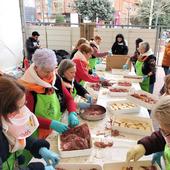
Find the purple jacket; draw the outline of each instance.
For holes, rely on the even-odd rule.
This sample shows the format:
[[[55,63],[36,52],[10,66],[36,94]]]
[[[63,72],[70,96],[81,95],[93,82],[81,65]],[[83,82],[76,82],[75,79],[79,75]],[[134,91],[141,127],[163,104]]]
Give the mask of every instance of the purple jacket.
[[[144,146],[144,147],[146,151],[145,155],[147,155],[158,152],[164,151],[164,149],[166,142],[160,131],[156,131],[152,133],[151,136],[147,136],[141,139],[136,143],[141,144]]]

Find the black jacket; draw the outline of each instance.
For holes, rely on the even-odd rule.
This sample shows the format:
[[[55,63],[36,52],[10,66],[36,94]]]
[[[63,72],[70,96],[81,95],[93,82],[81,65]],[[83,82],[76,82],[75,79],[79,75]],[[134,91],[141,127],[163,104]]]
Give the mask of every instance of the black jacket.
[[[145,155],[149,155],[153,153],[164,151],[164,148],[166,144],[166,142],[160,131],[154,131],[150,136],[146,136],[138,141],[138,142],[136,143],[141,144],[144,146],[145,150],[146,150]]]
[[[74,87],[76,90],[78,95],[82,97],[85,97],[85,93],[86,94],[89,92],[80,84],[76,82],[78,81],[74,80],[73,84],[74,82]],[[71,82],[66,79],[67,78],[62,77],[63,81],[64,81],[71,84]],[[69,92],[70,92],[70,88],[68,88],[66,87]]]
[[[56,75],[56,80],[54,86],[58,89],[55,89],[56,94],[58,98],[60,104],[61,112],[64,112],[66,109],[66,100],[65,96],[63,92],[62,86],[62,82],[60,76],[58,75]],[[33,97],[34,102],[33,103],[34,103],[32,107],[32,103],[29,102],[27,102],[27,106],[34,114],[35,110],[35,104],[37,101],[37,93],[33,91],[30,92]],[[48,90],[51,90],[48,88],[47,87],[44,94],[48,93]],[[29,94],[28,101],[31,101],[32,99],[31,97],[30,99],[30,94],[28,93]]]
[[[156,75],[155,77],[156,69],[156,57],[153,55],[152,55],[148,56],[148,57],[144,62],[142,69],[142,73],[145,75],[148,75],[149,72],[152,72],[152,75],[150,77],[150,84],[153,84],[156,80]]]
[[[128,48],[125,44],[121,45],[120,45],[116,42],[115,42],[112,47],[112,54],[119,55],[127,55],[128,53]]]
[[[31,37],[29,37],[26,41],[26,47],[28,60],[31,60],[32,58],[33,53],[34,55],[35,50],[39,48],[40,47],[35,46],[35,44],[39,45],[39,41],[36,40]]]
[[[74,59],[73,58],[75,54],[78,50],[79,49],[75,49],[71,52],[70,59]]]
[[[41,156],[39,154],[39,150],[41,147],[45,147],[49,149],[50,145],[49,144],[46,140],[39,139],[35,139],[31,137],[28,137],[26,140],[26,145],[25,149],[29,151],[35,158],[41,158]],[[0,170],[1,170],[2,164],[4,162],[8,159],[10,155],[9,148],[9,144],[7,139],[3,133],[2,131],[2,127],[0,125]],[[42,163],[38,162],[34,163],[30,163],[27,168],[22,168],[18,170],[44,170],[44,165]],[[22,159],[20,156],[17,159],[17,160],[19,164],[23,164],[25,162],[21,162],[21,159],[24,160],[22,155]]]

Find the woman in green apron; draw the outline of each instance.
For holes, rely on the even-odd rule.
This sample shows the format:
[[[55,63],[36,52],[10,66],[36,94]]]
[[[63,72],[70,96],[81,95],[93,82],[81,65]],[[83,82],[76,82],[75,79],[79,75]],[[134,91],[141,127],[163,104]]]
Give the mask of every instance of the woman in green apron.
[[[50,159],[52,164],[53,165],[45,166],[41,163],[35,162],[36,163],[31,163],[27,166],[21,168],[24,170],[53,170],[57,163],[58,163],[59,159],[58,155],[54,153],[49,150],[49,143],[45,140],[38,140],[31,137],[31,135],[37,128],[39,124],[37,119],[33,113],[29,111],[29,110],[25,105],[26,100],[25,95],[26,91],[24,87],[13,78],[5,75],[0,77],[0,135],[0,169],[5,170],[18,170],[22,167],[19,165],[24,163],[24,159],[21,155],[24,148],[30,152],[34,157],[39,158],[44,158],[48,164]]]
[[[93,52],[93,50],[90,46],[89,44],[85,44],[85,43],[81,45],[79,49],[74,56],[72,60],[76,65],[76,71],[75,78],[78,83],[82,82],[83,81],[89,82],[92,83],[100,83],[98,82],[103,81],[106,80],[102,77],[100,77],[96,75],[90,75],[88,72],[88,60],[91,56]]]
[[[77,97],[75,96],[78,95],[86,99],[87,101],[87,103],[78,103],[78,105],[81,109],[83,108],[87,108],[93,103],[93,99],[92,97],[84,87],[75,81],[77,80],[73,79],[75,78],[76,69],[75,64],[74,62],[68,59],[64,59],[66,60],[62,60],[58,67],[58,73],[62,79],[63,81],[63,83],[69,92],[73,97]]]
[[[79,120],[77,116],[76,109],[76,104],[74,100],[68,91],[63,84],[60,77],[56,74],[55,69],[57,65],[56,55],[52,50],[48,49],[37,49],[34,54],[32,59],[33,63],[26,71],[20,81],[26,87],[27,91],[27,105],[30,110],[35,114],[38,119],[40,125],[38,129],[34,135],[40,138],[46,138],[50,134],[52,130],[54,130],[59,133],[63,133],[68,130],[68,125],[73,127],[79,124]],[[66,108],[68,111],[68,124],[61,122],[62,115]],[[29,157],[27,153],[24,154],[27,156],[29,162]]]
[[[140,83],[141,89],[147,92],[153,93],[153,90],[155,81],[156,63],[156,58],[153,54],[152,50],[150,48],[149,43],[145,42],[141,42],[139,45],[139,47],[138,51],[140,52],[140,56],[139,56],[137,61],[136,62],[135,66],[136,74],[139,76],[143,76],[143,81],[144,82]]]
[[[164,161],[164,162],[159,159],[157,159],[157,163],[161,164],[163,170],[170,170],[170,122],[170,97],[169,95],[167,96],[163,96],[159,102],[156,105],[153,111],[153,117],[157,122],[159,125],[159,130],[152,133],[151,136],[147,136],[141,139],[137,142],[138,144],[129,150],[127,154],[127,159],[128,163],[130,160],[138,161],[137,160],[144,155],[148,155],[150,154],[159,152],[164,151],[163,155]],[[164,169],[164,164],[165,162],[165,167]]]
[[[104,57],[108,55],[108,52],[100,52],[100,48],[99,45],[101,44],[102,38],[99,36],[97,35],[93,38],[95,39],[91,39],[90,44],[90,45],[93,49],[93,53],[91,58],[89,60],[89,66],[91,70],[95,70],[96,68],[96,64],[100,63],[100,58]]]

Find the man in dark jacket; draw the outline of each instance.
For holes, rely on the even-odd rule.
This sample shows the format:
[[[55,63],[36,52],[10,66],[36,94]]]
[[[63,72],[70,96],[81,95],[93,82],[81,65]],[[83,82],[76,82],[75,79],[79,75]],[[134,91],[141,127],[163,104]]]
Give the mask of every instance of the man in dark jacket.
[[[26,43],[27,57],[30,62],[32,60],[32,56],[34,53],[36,49],[40,48],[38,37],[41,35],[36,31],[35,31],[33,32],[32,33],[32,37],[29,37],[26,41]]]

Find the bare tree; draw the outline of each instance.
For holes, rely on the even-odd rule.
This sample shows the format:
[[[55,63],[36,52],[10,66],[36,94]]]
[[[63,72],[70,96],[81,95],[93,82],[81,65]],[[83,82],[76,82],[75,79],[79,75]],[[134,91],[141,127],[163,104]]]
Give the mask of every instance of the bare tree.
[[[166,0],[154,0],[153,9],[151,14],[153,19],[152,20],[152,25],[166,25],[170,24],[170,1]],[[133,23],[136,24],[148,25],[149,21],[150,14],[151,2],[150,0],[142,0],[144,1],[140,4],[138,12],[138,14],[133,20],[138,23]]]

